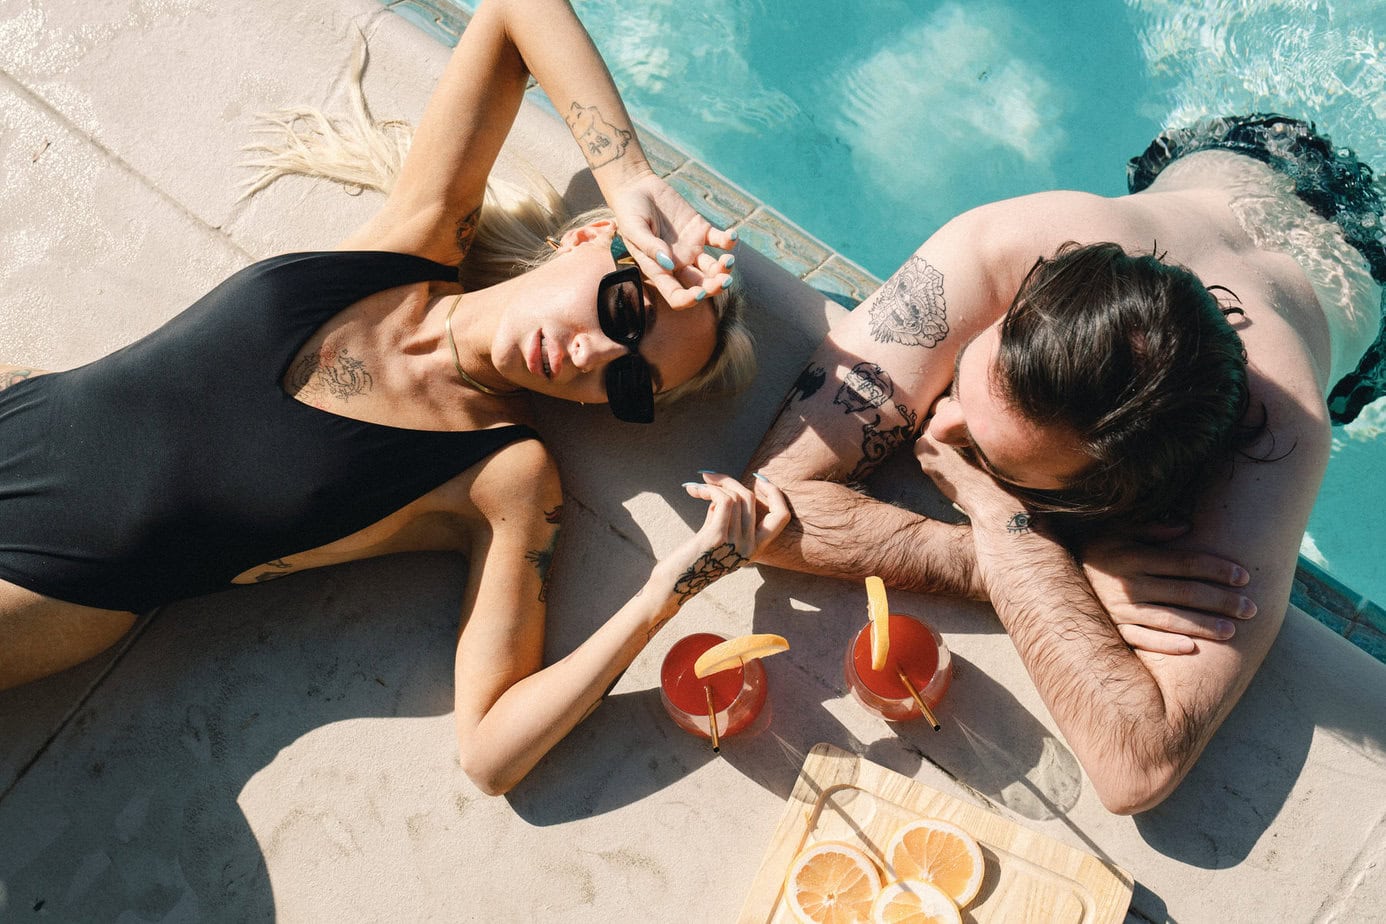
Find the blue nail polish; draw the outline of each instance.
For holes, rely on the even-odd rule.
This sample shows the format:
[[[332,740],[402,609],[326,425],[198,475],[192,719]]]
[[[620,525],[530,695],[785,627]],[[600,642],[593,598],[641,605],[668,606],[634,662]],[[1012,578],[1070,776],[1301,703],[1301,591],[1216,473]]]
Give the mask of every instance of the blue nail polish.
[[[725,291],[731,288],[733,284],[734,279],[729,277],[722,285],[722,290]]]
[[[760,480],[768,482],[769,480],[768,478],[758,471],[753,473],[754,477]]]
[[[735,264],[735,259],[734,255],[726,254],[723,259],[724,261],[724,266],[729,269]]]
[[[737,230],[732,230],[727,233],[732,241],[739,240],[739,236]]]
[[[660,251],[655,258],[659,266],[668,271],[672,271],[674,268],[674,263],[668,254]]]
[[[694,296],[695,300],[699,302],[705,299],[707,293],[705,289],[699,288]]]
[[[713,470],[698,470],[698,473],[703,475],[714,474]]]

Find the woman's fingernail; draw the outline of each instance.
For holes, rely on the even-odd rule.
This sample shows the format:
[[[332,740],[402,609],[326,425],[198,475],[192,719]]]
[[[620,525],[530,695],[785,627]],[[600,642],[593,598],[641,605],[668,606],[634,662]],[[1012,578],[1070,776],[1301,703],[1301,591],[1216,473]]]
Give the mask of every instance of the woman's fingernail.
[[[698,470],[698,473],[702,475],[714,474],[713,470]]]
[[[668,254],[661,251],[656,255],[656,262],[664,269],[671,272],[674,268],[674,263]]]
[[[697,487],[701,485],[695,482],[685,482],[681,485],[686,488]]]
[[[739,240],[739,236],[737,230],[732,230],[728,232],[729,238],[734,241]]]
[[[699,302],[703,300],[707,295],[706,289],[700,288],[695,291],[694,300]]]
[[[733,284],[733,278],[729,277],[722,284],[722,290],[725,291],[731,288]]]
[[[758,471],[753,473],[755,478],[768,482],[769,480],[768,478]]]
[[[726,268],[731,268],[735,263],[735,256],[727,253],[723,258],[723,263]]]

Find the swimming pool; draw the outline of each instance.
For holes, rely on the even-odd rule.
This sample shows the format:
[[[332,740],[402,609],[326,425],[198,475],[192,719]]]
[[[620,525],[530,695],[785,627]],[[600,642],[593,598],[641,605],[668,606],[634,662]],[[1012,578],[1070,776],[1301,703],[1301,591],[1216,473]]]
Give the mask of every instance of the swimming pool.
[[[1050,188],[1071,188],[1109,195],[1124,193],[1125,161],[1143,148],[1161,127],[1216,113],[1273,110],[1312,118],[1341,145],[1386,171],[1386,4],[1373,0],[1203,0],[881,0],[853,5],[827,0],[740,0],[692,4],[679,0],[575,0],[574,5],[600,47],[635,117],[879,278],[890,274],[916,246],[951,216],[984,202]],[[1364,597],[1386,602],[1386,577],[1376,523],[1386,512],[1386,402],[1377,402],[1349,427],[1335,429],[1333,457],[1302,548],[1303,554]]]

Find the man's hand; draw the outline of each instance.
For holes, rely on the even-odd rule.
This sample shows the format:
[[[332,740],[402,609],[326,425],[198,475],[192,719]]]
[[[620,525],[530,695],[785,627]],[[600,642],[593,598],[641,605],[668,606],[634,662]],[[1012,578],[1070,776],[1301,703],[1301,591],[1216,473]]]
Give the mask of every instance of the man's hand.
[[[1081,553],[1084,574],[1125,641],[1134,648],[1160,654],[1192,654],[1198,650],[1197,639],[1226,640],[1236,632],[1236,620],[1250,619],[1257,611],[1253,602],[1237,590],[1249,582],[1249,574],[1236,563],[1214,555],[1171,547],[1165,544],[1186,532],[1187,528],[1159,527],[1137,536],[1109,536],[1087,543]]]

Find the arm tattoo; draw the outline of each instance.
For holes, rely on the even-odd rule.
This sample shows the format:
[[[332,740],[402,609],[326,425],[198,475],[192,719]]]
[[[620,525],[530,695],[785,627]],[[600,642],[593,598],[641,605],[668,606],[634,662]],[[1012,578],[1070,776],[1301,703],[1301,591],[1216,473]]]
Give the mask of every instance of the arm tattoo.
[[[678,601],[680,606],[717,580],[746,563],[748,559],[738,553],[734,545],[729,542],[703,553],[675,583],[674,592],[679,595]]]
[[[818,391],[826,381],[826,368],[810,363],[801,373],[790,390],[788,399],[806,400]]]
[[[270,570],[263,571],[255,576],[255,581],[258,583],[266,582],[283,576],[289,573],[293,570],[293,566],[282,559],[276,559],[265,564],[265,567]]]
[[[538,594],[538,600],[545,603],[550,580],[552,560],[558,543],[559,531],[555,528],[547,546],[542,549],[526,551],[525,559],[534,565],[540,577],[540,588]],[[545,521],[556,526],[561,522],[562,514],[562,504],[544,512]]]
[[[1023,510],[1014,514],[1007,522],[1006,526],[1007,532],[1013,535],[1018,535],[1028,533],[1032,531],[1032,519],[1030,515]]]
[[[884,284],[876,301],[870,309],[870,327],[872,338],[878,342],[933,348],[948,335],[942,273],[915,254]]]
[[[458,221],[455,237],[456,244],[461,257],[465,259],[476,236],[481,209],[480,205]]]
[[[896,403],[894,408],[904,421],[900,426],[880,430],[881,414],[874,415],[874,420],[864,425],[862,447],[863,458],[845,480],[849,482],[860,482],[883,461],[900,447],[909,443],[915,436],[918,417],[904,405]]]
[[[20,382],[29,378],[33,375],[34,370],[27,368],[21,368],[17,369],[12,369],[0,376],[0,392]]]
[[[334,354],[325,350],[303,356],[290,372],[288,385],[296,393],[301,392],[310,397],[330,397],[345,401],[370,391],[373,386],[373,378],[362,361],[350,356],[343,350]]]
[[[596,107],[583,106],[574,101],[564,119],[584,153],[591,167],[596,168],[616,160],[622,156],[633,139],[632,132],[615,126],[606,120]]]
[[[893,384],[888,375],[880,366],[867,362],[862,362],[855,365],[847,375],[834,400],[834,404],[844,407],[849,414],[883,406],[893,396]]]

